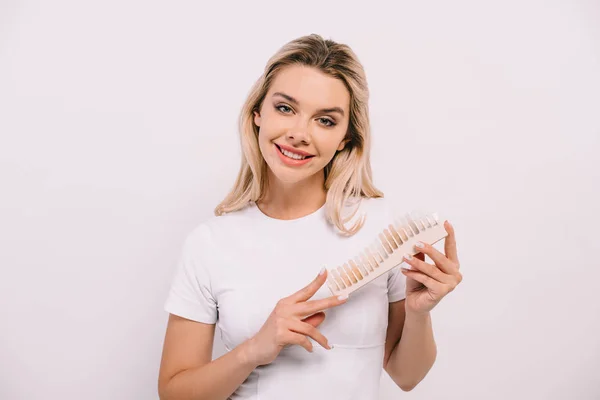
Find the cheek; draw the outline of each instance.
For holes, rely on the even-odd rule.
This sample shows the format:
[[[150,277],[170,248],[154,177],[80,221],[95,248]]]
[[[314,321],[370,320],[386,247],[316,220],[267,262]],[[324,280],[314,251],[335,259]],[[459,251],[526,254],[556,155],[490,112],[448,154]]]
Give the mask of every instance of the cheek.
[[[259,145],[260,151],[262,154],[263,158],[268,159],[268,158],[273,156],[274,154],[275,153],[271,153],[271,146],[273,146],[272,142],[272,138],[268,137],[268,136],[263,129],[259,133],[258,143]]]
[[[325,140],[321,140],[317,143],[321,151],[322,156],[332,158],[337,151],[341,141],[343,140],[344,134],[342,133],[336,133],[329,131],[331,132],[327,132],[327,136],[328,136]]]
[[[267,113],[262,117],[261,121],[261,125],[259,129],[259,139],[266,141],[269,141],[274,139],[281,135],[281,132],[284,132],[286,130],[285,121],[278,116],[271,113]]]
[[[274,134],[273,130],[267,120],[263,118],[262,122],[261,120],[261,125],[258,129],[258,137],[259,145],[263,146],[267,144],[274,139]]]

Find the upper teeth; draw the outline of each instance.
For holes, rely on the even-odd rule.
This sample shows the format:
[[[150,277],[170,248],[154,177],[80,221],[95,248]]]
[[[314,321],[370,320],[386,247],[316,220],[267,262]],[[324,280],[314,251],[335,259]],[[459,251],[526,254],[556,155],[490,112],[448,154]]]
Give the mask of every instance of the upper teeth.
[[[288,157],[295,159],[301,160],[306,158],[306,156],[302,156],[295,153],[290,152],[281,148],[281,152]]]

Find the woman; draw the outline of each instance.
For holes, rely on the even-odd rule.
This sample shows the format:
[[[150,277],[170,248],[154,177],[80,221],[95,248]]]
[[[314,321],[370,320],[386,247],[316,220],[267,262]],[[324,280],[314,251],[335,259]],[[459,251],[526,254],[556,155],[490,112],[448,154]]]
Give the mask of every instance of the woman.
[[[289,42],[269,60],[263,74],[253,88],[243,108],[240,120],[242,164],[234,189],[215,210],[215,216],[200,224],[186,239],[165,308],[170,313],[159,376],[159,393],[162,400],[189,399],[377,399],[382,366],[401,389],[408,391],[424,378],[434,362],[436,351],[429,312],[460,281],[454,231],[446,221],[445,227],[449,234],[445,241],[445,255],[426,244],[414,258],[405,261],[412,269],[393,269],[346,298],[332,297],[326,285],[327,271],[321,268],[324,264],[335,265],[372,241],[393,216],[383,194],[373,186],[369,157],[370,143],[367,82],[360,62],[349,47],[312,34]],[[227,353],[212,361],[213,341],[217,320]],[[433,265],[423,262],[425,253],[434,261]]]

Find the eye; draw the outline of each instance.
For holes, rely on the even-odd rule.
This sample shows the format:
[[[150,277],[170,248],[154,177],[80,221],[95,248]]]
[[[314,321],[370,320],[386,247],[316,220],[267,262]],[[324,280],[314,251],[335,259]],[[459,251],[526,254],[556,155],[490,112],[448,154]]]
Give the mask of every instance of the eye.
[[[291,108],[286,105],[282,105],[284,104],[274,107],[281,112],[285,113],[285,114],[289,113],[290,110],[291,112]],[[284,108],[284,110],[281,109]],[[289,111],[284,111],[287,110]]]
[[[332,120],[328,118],[319,118],[319,119],[323,124],[324,125],[328,127],[332,127],[336,125],[336,123]]]

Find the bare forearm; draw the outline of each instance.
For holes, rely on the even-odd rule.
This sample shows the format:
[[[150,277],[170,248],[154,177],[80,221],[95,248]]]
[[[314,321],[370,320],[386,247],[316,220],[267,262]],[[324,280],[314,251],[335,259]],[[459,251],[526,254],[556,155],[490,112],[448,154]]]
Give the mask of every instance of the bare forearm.
[[[244,342],[237,347],[218,358],[203,366],[183,371],[174,376],[168,383],[163,391],[160,395],[161,400],[201,400],[208,399],[212,400],[227,399],[244,381],[257,366],[248,360],[246,348],[248,342]]]
[[[394,382],[403,390],[408,391],[413,389],[427,374],[435,361],[437,350],[433,335],[431,317],[429,313],[425,314],[414,314],[407,312],[405,318],[401,339],[392,352],[386,366],[386,370]]]

